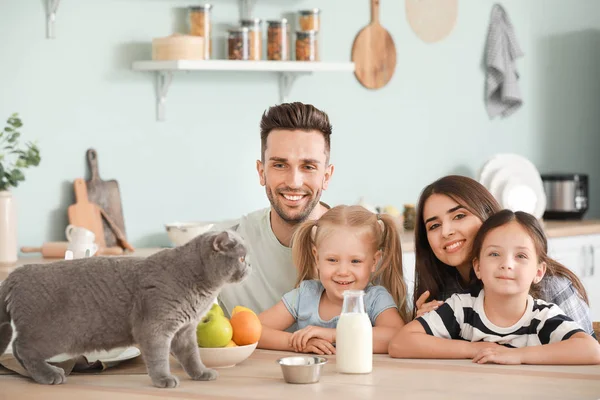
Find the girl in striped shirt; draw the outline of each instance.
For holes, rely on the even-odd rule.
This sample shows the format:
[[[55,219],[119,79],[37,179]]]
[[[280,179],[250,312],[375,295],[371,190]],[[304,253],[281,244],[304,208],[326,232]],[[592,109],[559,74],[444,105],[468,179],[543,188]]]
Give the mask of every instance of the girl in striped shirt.
[[[400,330],[390,343],[389,355],[399,358],[468,358],[478,363],[519,364],[600,364],[600,344],[562,311],[557,305],[534,298],[545,272],[564,267],[547,256],[547,240],[537,219],[530,214],[503,210],[492,216],[483,223],[474,240],[471,259],[478,284],[472,287],[471,293],[455,294],[438,308],[423,315]]]

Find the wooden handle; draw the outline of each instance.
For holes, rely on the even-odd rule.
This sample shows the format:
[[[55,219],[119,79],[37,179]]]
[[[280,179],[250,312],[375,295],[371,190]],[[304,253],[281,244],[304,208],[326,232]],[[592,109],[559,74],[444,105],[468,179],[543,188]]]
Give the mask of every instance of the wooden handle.
[[[88,198],[87,189],[85,182],[82,178],[77,178],[74,182],[74,186],[75,198],[77,203],[87,203],[89,202]]]
[[[42,252],[42,248],[40,247],[21,247],[21,252],[26,253],[40,253]]]
[[[97,255],[123,255],[123,250],[121,247],[115,246],[113,247],[100,248],[97,253]]]
[[[123,248],[131,251],[135,251],[135,249],[126,239],[124,235],[113,220],[108,215],[101,207],[99,207],[102,217],[104,217],[113,232]]]
[[[98,166],[97,153],[95,149],[88,149],[86,153],[89,167],[91,172],[91,180],[100,180],[99,171]]]
[[[371,0],[371,19],[372,23],[379,23],[379,6],[380,0]]]

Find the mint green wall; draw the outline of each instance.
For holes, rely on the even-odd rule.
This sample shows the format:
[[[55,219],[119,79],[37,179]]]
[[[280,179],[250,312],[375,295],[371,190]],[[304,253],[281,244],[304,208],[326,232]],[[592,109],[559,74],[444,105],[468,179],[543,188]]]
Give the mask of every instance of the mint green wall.
[[[269,204],[253,169],[259,150],[258,123],[264,108],[279,102],[275,76],[265,73],[178,73],[169,92],[166,122],[155,122],[154,75],[130,71],[131,61],[150,58],[150,39],[185,30],[185,7],[195,2],[167,0],[62,1],[57,15],[57,40],[45,40],[44,1],[5,1],[0,2],[0,121],[17,110],[25,122],[24,137],[39,141],[42,158],[40,167],[26,172],[26,181],[14,192],[19,204],[19,245],[39,245],[46,240],[63,240],[67,206],[73,201],[72,179],[86,175],[85,150],[91,146],[98,150],[102,178],[119,180],[129,239],[137,246],[169,244],[162,223],[175,220],[207,220],[231,218]],[[354,202],[362,195],[375,204],[393,204],[401,208],[403,203],[415,202],[421,187],[443,174],[460,173],[475,176],[486,158],[498,152],[517,152],[530,158],[542,172],[552,170],[590,173],[592,207],[587,217],[600,217],[600,37],[600,3],[596,0],[504,0],[525,55],[518,63],[525,106],[509,119],[489,121],[483,103],[484,77],[481,64],[492,0],[461,0],[457,26],[448,38],[436,44],[425,44],[414,35],[405,18],[403,0],[381,0],[382,24],[392,33],[397,47],[397,69],[390,84],[377,92],[364,89],[351,73],[322,73],[298,79],[289,100],[308,101],[329,112],[334,125],[332,158],[337,170],[324,200],[332,204]],[[354,35],[370,20],[368,0],[259,0],[254,15],[270,19],[297,9],[319,6],[323,9],[322,58],[327,61],[348,61]],[[237,0],[214,0],[214,18],[219,31],[238,18]]]

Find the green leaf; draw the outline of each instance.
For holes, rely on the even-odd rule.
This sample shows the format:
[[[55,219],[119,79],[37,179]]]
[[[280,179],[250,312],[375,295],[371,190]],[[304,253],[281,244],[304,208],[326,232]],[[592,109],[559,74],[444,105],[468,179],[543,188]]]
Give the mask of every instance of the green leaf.
[[[13,132],[11,136],[9,137],[8,142],[9,143],[14,143],[19,139],[20,135],[20,133],[18,132]]]
[[[14,130],[14,129],[10,127],[6,127],[5,126],[4,131],[9,132],[13,132]]]

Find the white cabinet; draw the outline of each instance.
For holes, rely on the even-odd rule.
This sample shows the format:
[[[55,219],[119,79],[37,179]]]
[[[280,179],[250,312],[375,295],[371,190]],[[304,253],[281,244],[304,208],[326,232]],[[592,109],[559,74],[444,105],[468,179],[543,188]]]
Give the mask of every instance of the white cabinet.
[[[586,290],[590,304],[590,308],[592,321],[600,321],[600,234],[586,235],[556,238],[552,238],[548,240],[549,256],[561,263],[577,275],[583,284]]]
[[[403,252],[402,256],[403,268],[403,273],[405,282],[407,286],[407,301],[410,308],[412,308],[413,301],[413,297],[415,274],[415,264],[416,260],[414,252]]]

